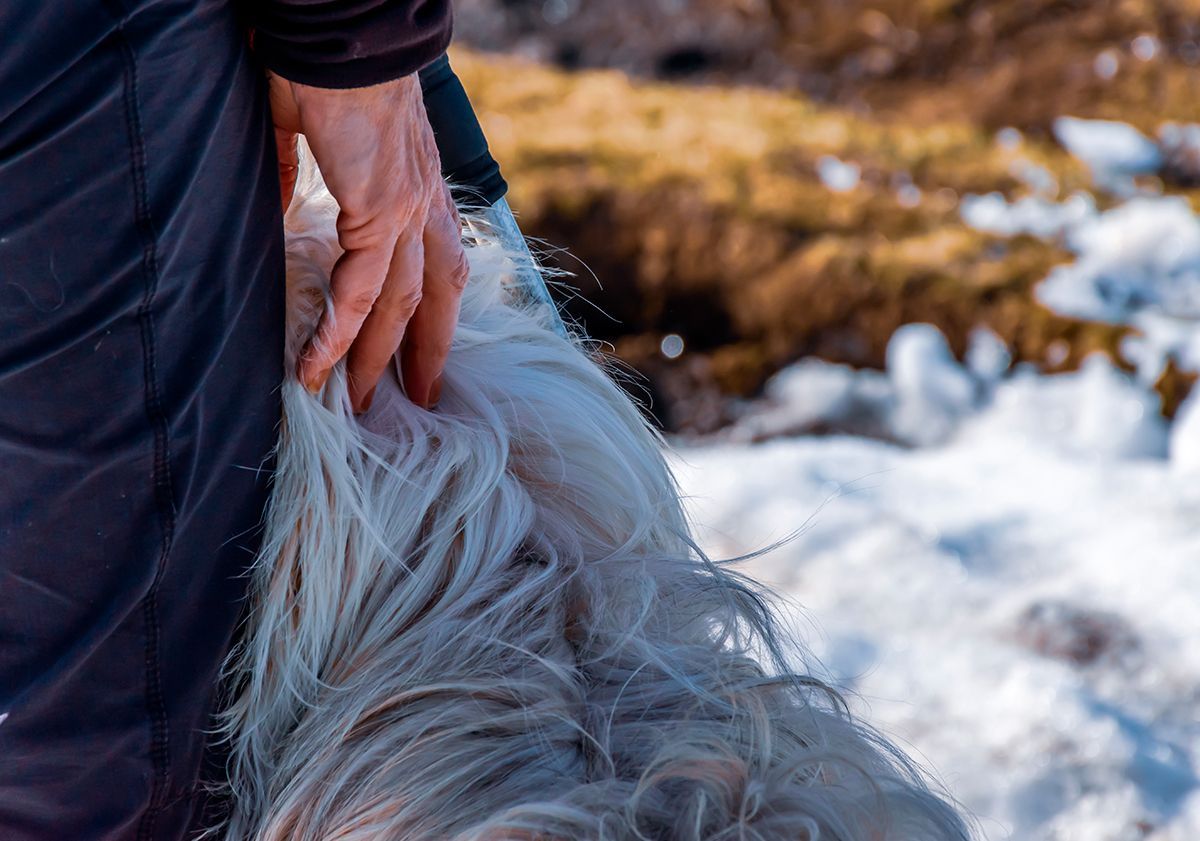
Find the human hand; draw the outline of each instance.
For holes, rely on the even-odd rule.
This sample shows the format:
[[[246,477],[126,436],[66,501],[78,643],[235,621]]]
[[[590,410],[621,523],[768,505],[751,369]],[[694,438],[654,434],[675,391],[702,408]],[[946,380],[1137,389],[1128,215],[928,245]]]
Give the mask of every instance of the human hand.
[[[270,100],[280,164],[283,209],[290,203],[298,169],[296,135],[304,133],[329,190],[341,209],[336,223],[339,243],[344,250],[331,275],[332,312],[326,311],[308,348],[301,355],[298,376],[311,392],[322,388],[333,366],[347,353],[349,393],[355,412],[369,408],[379,378],[401,345],[401,373],[408,398],[429,409],[440,397],[441,373],[450,348],[468,271],[458,214],[441,174],[439,157],[416,75],[372,87],[341,90],[314,88],[270,74]]]

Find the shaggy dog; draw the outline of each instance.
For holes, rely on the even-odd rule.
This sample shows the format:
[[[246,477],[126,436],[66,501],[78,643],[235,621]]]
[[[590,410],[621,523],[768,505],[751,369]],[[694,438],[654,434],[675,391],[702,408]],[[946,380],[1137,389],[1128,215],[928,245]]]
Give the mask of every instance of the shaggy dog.
[[[469,229],[471,272],[437,410],[425,412],[408,401],[394,372],[385,377],[366,416],[351,415],[341,366],[317,400],[290,374],[282,386],[284,417],[264,544],[254,572],[254,614],[228,668],[237,696],[223,719],[230,748],[232,816],[221,830],[230,839],[329,841],[423,839],[791,839],[852,841],[967,839],[966,825],[895,747],[851,719],[834,690],[787,669],[797,658],[760,586],[703,556],[692,540],[660,440],[594,358],[547,326],[546,314],[522,303],[510,287],[511,261],[483,232]],[[329,271],[337,255],[334,206],[311,165],[288,215],[289,373],[326,303]]]

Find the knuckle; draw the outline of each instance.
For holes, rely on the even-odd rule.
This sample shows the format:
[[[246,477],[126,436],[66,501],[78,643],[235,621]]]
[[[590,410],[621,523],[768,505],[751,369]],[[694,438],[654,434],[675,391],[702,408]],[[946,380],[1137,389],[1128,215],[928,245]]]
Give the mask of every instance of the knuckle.
[[[366,317],[373,307],[377,299],[378,295],[376,290],[360,290],[349,294],[344,301],[344,309],[350,314],[360,320]]]
[[[433,131],[421,132],[419,140],[419,159],[428,181],[441,181],[441,165],[440,154]]]
[[[456,258],[448,275],[447,280],[454,292],[461,293],[467,285],[470,274],[470,266],[465,251],[460,248]]]
[[[377,195],[356,191],[355,192],[336,196],[339,213],[338,224],[339,230],[344,226],[355,229],[366,225],[381,215],[382,205]]]
[[[418,284],[407,288],[398,293],[395,298],[395,314],[400,318],[406,320],[411,317],[420,304],[423,298],[423,290]]]
[[[397,233],[393,225],[383,220],[375,220],[360,225],[343,227],[339,226],[338,233],[338,243],[346,251],[361,251],[390,246],[395,241]]]

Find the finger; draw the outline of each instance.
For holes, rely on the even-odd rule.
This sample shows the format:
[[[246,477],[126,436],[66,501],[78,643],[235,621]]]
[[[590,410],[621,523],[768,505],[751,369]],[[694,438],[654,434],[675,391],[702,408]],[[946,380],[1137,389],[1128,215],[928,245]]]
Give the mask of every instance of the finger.
[[[298,134],[277,127],[274,131],[278,159],[282,207],[285,215],[292,199],[298,176],[299,167],[298,144]]]
[[[349,350],[348,365],[351,405],[357,413],[368,410],[377,383],[394,356],[405,334],[406,328],[421,300],[424,256],[424,245],[418,231],[411,230],[399,238],[381,292]]]
[[[462,294],[468,278],[469,269],[462,241],[461,222],[448,190],[444,190],[442,200],[436,204],[424,231],[424,294],[408,326],[402,357],[402,369],[406,392],[412,401],[428,409],[440,399],[441,375],[450,350],[458,319]]]
[[[344,356],[363,325],[382,289],[396,241],[395,235],[370,237],[367,245],[357,249],[348,249],[335,264],[331,276],[331,306],[323,315],[313,339],[301,356],[299,377],[309,390],[315,393],[322,388],[333,366]],[[345,248],[347,237],[339,230],[339,238]]]

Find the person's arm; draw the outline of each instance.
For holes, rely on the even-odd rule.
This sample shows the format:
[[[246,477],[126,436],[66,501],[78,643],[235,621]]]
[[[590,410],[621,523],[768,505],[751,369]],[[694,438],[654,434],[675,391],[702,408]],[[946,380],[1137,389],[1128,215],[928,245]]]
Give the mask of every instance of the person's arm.
[[[407,396],[420,405],[431,408],[440,395],[441,373],[450,348],[468,270],[457,212],[441,174],[440,162],[415,71],[443,52],[450,38],[450,0],[264,0],[255,6],[255,51],[270,70],[270,99],[279,156],[283,207],[289,204],[296,172],[296,135],[304,134],[340,211],[336,228],[344,253],[332,270],[333,313],[326,312],[300,362],[299,377],[312,392],[321,390],[333,365],[347,356],[350,398],[356,412],[368,409],[377,383],[402,343],[401,374]]]
[[[267,68],[292,81],[323,88],[356,88],[382,83],[413,73],[444,52],[450,41],[452,21],[450,0],[257,0],[251,8],[256,52]]]

